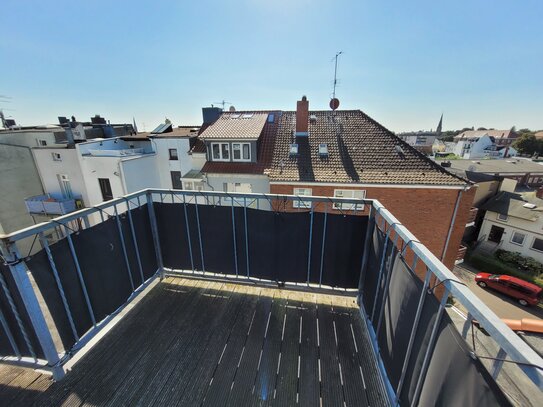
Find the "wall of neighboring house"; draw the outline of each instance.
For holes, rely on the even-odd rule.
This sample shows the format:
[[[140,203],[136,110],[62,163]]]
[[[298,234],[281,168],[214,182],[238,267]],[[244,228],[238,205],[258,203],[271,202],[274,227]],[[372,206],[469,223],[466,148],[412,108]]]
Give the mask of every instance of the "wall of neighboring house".
[[[465,159],[481,158],[485,157],[489,153],[484,149],[491,146],[494,144],[488,135],[483,135],[485,136],[479,137],[477,141],[473,140],[461,140],[457,142],[454,148],[454,153],[459,156]]]
[[[30,147],[38,147],[44,145],[38,141],[44,141],[47,146],[53,146],[60,147],[64,144],[57,144],[55,133],[57,133],[58,138],[65,140],[65,134],[64,130],[51,131],[45,130],[12,131],[8,130],[0,132],[0,143]]]
[[[536,222],[509,216],[506,220],[499,220],[497,212],[487,211],[482,224],[478,240],[487,242],[492,228],[492,226],[503,228],[504,232],[500,242],[497,248],[513,252],[517,252],[526,257],[532,257],[543,263],[543,252],[535,250],[532,247],[535,238],[543,239],[543,219],[541,216]],[[522,244],[512,242],[515,232],[524,235]],[[517,235],[516,238],[518,239],[521,237]]]
[[[145,155],[133,158],[123,159],[121,163],[122,176],[124,180],[124,187],[127,194],[148,188],[159,188],[160,183],[159,174],[157,171],[157,156],[153,154],[154,155]]]
[[[32,217],[28,214],[24,200],[29,197],[44,194],[39,176],[32,155],[31,150],[27,147],[0,144],[0,189],[1,193],[0,200],[0,233],[9,233],[34,224]],[[23,256],[27,254],[33,241],[27,239],[17,244]]]
[[[157,185],[154,187],[168,189],[172,188],[171,172],[176,171],[180,172],[180,176],[183,176],[193,168],[192,156],[188,154],[190,147],[188,138],[154,138],[151,142],[155,145],[157,156],[156,164],[159,178]],[[177,160],[170,160],[169,149],[176,149],[178,158]]]
[[[113,197],[118,197],[126,194],[121,176],[120,163],[120,159],[116,157],[106,157],[80,156],[81,164],[81,168],[88,195],[89,205],[96,205],[104,201],[100,187],[99,179],[108,179],[111,186]]]
[[[493,181],[482,182],[478,182],[473,202],[473,206],[477,207],[483,203],[496,194],[499,190],[501,181],[497,180],[491,180]]]
[[[227,192],[262,193],[270,193],[270,187],[269,178],[264,175],[238,174],[219,174],[207,173],[207,183],[205,186],[205,190],[223,191],[226,183]],[[262,200],[259,203],[259,208],[267,210],[270,209],[269,203]]]
[[[77,151],[76,149],[58,148],[34,148],[32,151],[44,190],[48,194],[57,199],[63,198],[64,192],[61,187],[60,179],[63,174],[67,178],[74,198],[83,200],[84,205],[88,207],[90,204],[87,194],[86,187],[81,169]],[[60,154],[60,161],[53,159],[53,154]]]
[[[347,184],[325,185],[320,184],[310,185],[289,185],[272,183],[270,187],[270,194],[293,194],[295,188],[310,188],[314,196],[334,196],[334,189],[345,189],[364,190],[367,199],[377,199],[415,235],[437,257],[441,259],[457,199],[461,190],[457,189],[433,188],[424,188],[357,186]],[[475,195],[476,188],[469,188],[463,192],[460,197],[457,213],[445,257],[443,261],[447,267],[453,268]],[[299,210],[288,203],[286,210]],[[335,213],[341,213],[328,205],[328,211]],[[368,206],[364,209],[355,213],[367,214]],[[321,211],[325,208],[321,205],[316,210]]]

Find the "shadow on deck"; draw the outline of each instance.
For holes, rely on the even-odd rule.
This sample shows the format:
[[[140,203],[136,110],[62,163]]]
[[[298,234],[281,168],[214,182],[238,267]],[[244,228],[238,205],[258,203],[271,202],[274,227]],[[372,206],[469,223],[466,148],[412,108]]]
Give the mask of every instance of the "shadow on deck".
[[[151,290],[68,374],[64,380],[53,384],[47,377],[27,369],[0,366],[0,400],[7,405],[222,405],[242,406],[257,405],[345,406],[385,405],[387,399],[383,389],[367,330],[353,298],[297,292],[199,280],[168,278]]]

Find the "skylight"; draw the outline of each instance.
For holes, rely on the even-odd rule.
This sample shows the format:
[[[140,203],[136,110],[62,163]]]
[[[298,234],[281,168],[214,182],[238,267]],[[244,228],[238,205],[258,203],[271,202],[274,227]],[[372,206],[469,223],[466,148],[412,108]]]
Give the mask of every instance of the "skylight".
[[[231,119],[236,119],[240,118],[241,114],[233,114],[231,115],[230,116]]]
[[[328,147],[326,143],[320,143],[319,146],[319,155],[322,156],[328,156]]]
[[[296,143],[294,143],[290,145],[289,155],[293,156],[298,154],[298,144]]]
[[[243,114],[242,118],[246,119],[249,118],[253,117],[253,113],[249,113],[247,114]]]

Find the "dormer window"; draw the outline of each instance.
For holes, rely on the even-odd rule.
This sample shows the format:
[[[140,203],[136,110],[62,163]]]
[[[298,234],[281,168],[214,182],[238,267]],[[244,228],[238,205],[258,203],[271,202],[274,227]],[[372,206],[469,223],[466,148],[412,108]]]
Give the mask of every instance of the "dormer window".
[[[250,143],[233,143],[232,145],[232,149],[233,161],[251,161],[251,148]]]
[[[229,143],[212,143],[211,146],[212,153],[212,157],[213,161],[230,161],[230,148]]]

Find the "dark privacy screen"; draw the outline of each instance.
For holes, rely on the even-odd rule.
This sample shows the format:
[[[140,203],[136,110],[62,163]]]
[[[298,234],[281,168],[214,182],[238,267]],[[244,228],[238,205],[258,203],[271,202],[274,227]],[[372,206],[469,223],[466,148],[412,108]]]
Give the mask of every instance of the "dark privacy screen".
[[[366,312],[370,315],[374,302],[376,306],[372,325],[376,331],[381,314],[381,323],[376,334],[380,354],[392,387],[396,390],[399,383],[410,336],[413,328],[418,304],[423,288],[423,283],[411,270],[389,240],[381,277],[381,284],[378,285],[382,251],[384,246],[385,237],[381,231],[375,230],[370,249],[363,289],[363,302]],[[445,311],[440,323],[435,348],[431,354],[429,368],[423,379],[422,390],[418,405],[462,406],[475,405],[479,406],[502,405],[509,405],[508,401],[481,363],[470,356],[468,347]],[[425,290],[424,303],[400,395],[400,405],[410,405],[413,400],[424,357],[428,349],[431,333],[439,307],[439,300],[432,294]],[[381,306],[387,281],[389,281],[383,307]]]
[[[135,252],[136,248],[132,235],[127,215],[123,214],[119,217],[129,263],[127,267],[121,244],[121,240],[116,220],[112,218],[90,228],[71,234],[72,240],[95,319],[97,323],[122,306],[132,292],[129,273],[136,288],[145,280],[156,272],[157,267],[148,214],[146,205],[131,211],[142,268],[141,273]],[[78,335],[82,336],[92,325],[91,318],[67,239],[63,239],[49,247],[56,267]],[[70,326],[68,316],[62,301],[46,251],[42,250],[28,259],[27,264],[41,292],[54,320],[65,349],[69,349],[76,342]]]
[[[367,222],[367,217],[329,214],[319,213],[314,213],[311,228],[311,214],[307,212],[282,213],[248,208],[205,205],[155,203],[155,208],[163,258],[165,267],[189,270],[193,269],[225,274],[237,274],[242,275],[271,280],[298,282],[309,282],[347,288],[357,288],[358,284]],[[324,234],[324,257],[322,251]]]

